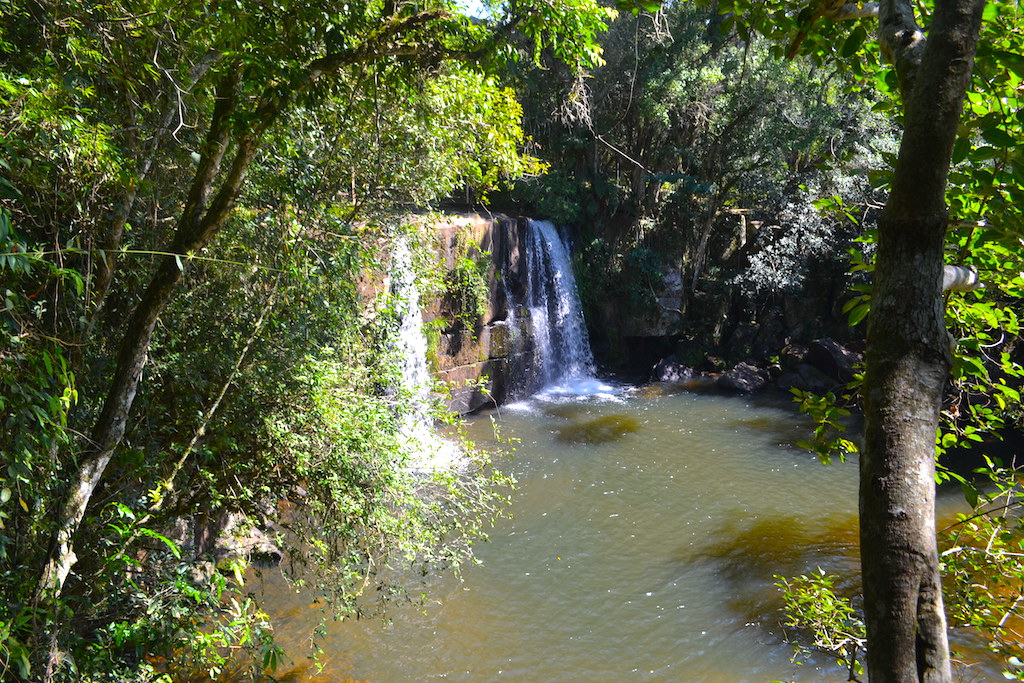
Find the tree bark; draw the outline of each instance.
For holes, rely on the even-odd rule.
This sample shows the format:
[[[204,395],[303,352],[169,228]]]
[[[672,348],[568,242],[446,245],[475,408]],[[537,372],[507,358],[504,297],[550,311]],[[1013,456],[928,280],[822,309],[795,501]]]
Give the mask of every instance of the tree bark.
[[[864,393],[865,439],[860,466],[860,533],[867,633],[867,665],[872,683],[952,680],[937,554],[934,514],[934,453],[941,401],[952,359],[949,334],[945,331],[942,300],[944,242],[948,221],[945,193],[952,149],[973,64],[984,0],[939,0],[927,38],[914,22],[911,4],[902,0],[886,0],[880,10],[880,41],[897,68],[905,103],[905,128],[891,193],[881,218],[869,330]]]

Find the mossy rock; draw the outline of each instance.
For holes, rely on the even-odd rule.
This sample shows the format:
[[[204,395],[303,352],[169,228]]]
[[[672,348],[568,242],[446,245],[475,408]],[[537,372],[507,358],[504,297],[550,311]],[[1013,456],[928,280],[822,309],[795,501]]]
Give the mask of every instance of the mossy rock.
[[[594,445],[612,442],[621,439],[627,434],[638,431],[640,427],[639,420],[626,415],[609,415],[588,421],[571,424],[556,431],[555,436],[556,440],[564,443]]]
[[[543,407],[543,413],[547,416],[562,419],[579,419],[587,408],[579,403],[561,403]]]

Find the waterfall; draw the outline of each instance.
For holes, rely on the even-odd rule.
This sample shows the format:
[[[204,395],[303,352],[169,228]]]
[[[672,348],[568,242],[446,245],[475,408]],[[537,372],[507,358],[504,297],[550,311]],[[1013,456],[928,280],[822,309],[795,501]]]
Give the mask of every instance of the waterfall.
[[[389,288],[395,303],[399,324],[395,344],[401,367],[399,394],[405,399],[406,405],[401,418],[400,435],[404,442],[404,450],[410,455],[409,468],[420,473],[453,468],[460,455],[459,449],[452,443],[440,437],[435,430],[432,412],[432,381],[427,362],[428,347],[423,327],[416,276],[409,247],[405,239],[401,237],[395,240]]]
[[[545,390],[567,388],[569,393],[591,393],[596,382],[594,378],[594,363],[568,249],[555,227],[548,221],[528,220],[526,305],[533,339],[533,365],[535,373],[534,383]]]

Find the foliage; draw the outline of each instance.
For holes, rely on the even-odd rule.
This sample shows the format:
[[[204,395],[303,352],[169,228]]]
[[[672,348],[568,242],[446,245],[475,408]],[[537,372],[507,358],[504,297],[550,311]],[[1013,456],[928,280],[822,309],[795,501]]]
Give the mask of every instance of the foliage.
[[[584,246],[577,257],[576,278],[582,302],[590,309],[597,310],[611,302],[621,302],[622,307],[635,317],[658,312],[655,290],[665,270],[662,256],[651,248],[640,246],[619,252],[602,240],[594,239]]]
[[[490,263],[489,254],[467,244],[467,238],[460,232],[455,247],[455,264],[445,275],[444,292],[444,299],[456,323],[461,324],[466,330],[475,331],[487,312],[490,298],[490,293],[487,276]]]
[[[796,657],[809,653],[811,649],[825,652],[835,657],[850,673],[850,680],[855,680],[854,674],[863,673],[863,667],[857,660],[858,651],[863,649],[865,641],[865,628],[864,623],[849,599],[836,593],[835,588],[837,577],[825,573],[821,568],[815,573],[793,577],[775,576],[777,587],[782,591],[785,603],[785,625],[808,632],[812,638],[811,648],[799,644]]]
[[[946,602],[951,624],[971,627],[979,631],[988,641],[990,649],[1005,662],[1004,676],[1009,679],[1024,680],[1019,658],[1024,646],[1024,610],[1021,605],[1024,600],[1024,526],[1016,513],[1024,502],[1024,492],[1020,484],[1020,465],[1014,460],[1006,464],[986,455],[986,465],[975,472],[986,485],[982,493],[972,486],[964,486],[975,507],[971,515],[959,515],[957,523],[939,532],[943,549],[940,555],[943,570]]]
[[[783,296],[843,279],[844,251],[880,203],[881,193],[870,184],[870,174],[895,147],[892,126],[884,114],[872,112],[873,98],[846,91],[848,79],[831,64],[811,68],[776,58],[771,41],[718,30],[723,16],[690,3],[668,3],[657,15],[619,16],[604,42],[607,63],[583,81],[554,67],[540,77],[524,74],[526,126],[538,144],[535,152],[555,169],[554,173],[517,183],[514,194],[538,213],[575,227],[583,250],[581,274],[595,283],[580,283],[590,320],[602,320],[606,292],[614,291],[620,308],[668,318],[674,313],[685,328],[708,339],[721,336],[720,312],[737,305],[736,317],[783,306]],[[681,304],[662,310],[658,298],[681,298]],[[620,324],[608,319],[593,331],[599,334]],[[837,204],[825,203],[833,194],[841,199]],[[589,300],[588,287],[599,295]]]
[[[814,453],[824,465],[831,464],[833,457],[837,457],[841,462],[845,462],[847,456],[858,453],[857,444],[844,436],[847,430],[847,419],[851,413],[849,409],[841,405],[836,394],[829,392],[822,396],[792,387],[791,392],[799,405],[800,412],[809,416],[815,425],[811,439],[799,441],[797,445]],[[862,378],[858,377],[852,384],[859,385]],[[844,388],[848,391],[853,387],[849,386]]]

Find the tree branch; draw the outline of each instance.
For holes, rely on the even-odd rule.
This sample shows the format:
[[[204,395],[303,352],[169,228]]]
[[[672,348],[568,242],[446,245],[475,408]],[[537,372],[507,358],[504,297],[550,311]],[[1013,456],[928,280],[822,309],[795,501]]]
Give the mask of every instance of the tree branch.
[[[417,54],[423,52],[423,47],[405,42],[394,44],[390,42],[398,35],[422,28],[432,21],[451,16],[445,9],[425,11],[389,22],[382,28],[357,47],[353,49],[329,54],[312,62],[309,67],[308,76],[310,82],[314,82],[324,75],[329,75],[348,65],[370,61],[383,57],[401,54]]]
[[[906,95],[912,90],[914,77],[921,62],[926,42],[925,35],[917,23],[912,3],[908,0],[883,0],[879,9],[879,24],[878,35],[881,52],[884,59],[894,65],[896,69],[901,91]]]
[[[879,16],[879,4],[875,2],[867,2],[862,5],[857,2],[843,2],[843,0],[822,0],[810,19],[806,27],[800,31],[791,43],[786,55],[786,60],[792,60],[816,21],[823,17],[836,21],[854,20]]]

